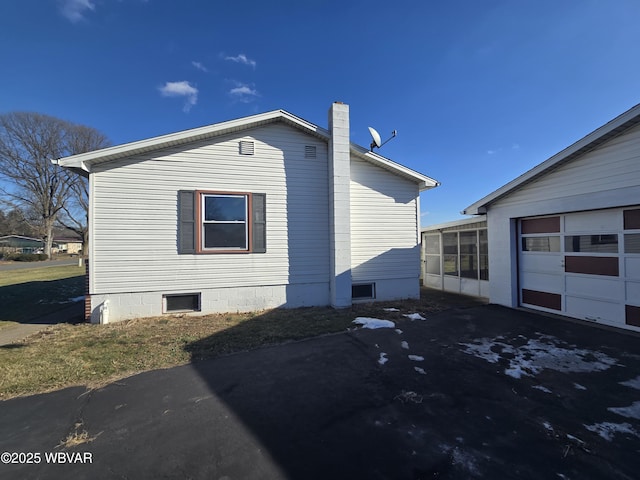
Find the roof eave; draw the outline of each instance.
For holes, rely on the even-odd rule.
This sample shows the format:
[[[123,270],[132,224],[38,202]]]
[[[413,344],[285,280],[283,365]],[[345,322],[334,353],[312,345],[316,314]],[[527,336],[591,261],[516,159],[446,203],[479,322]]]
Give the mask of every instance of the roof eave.
[[[328,131],[292,114],[283,110],[275,110],[269,112],[210,125],[164,135],[85,153],[62,158],[57,161],[60,166],[78,169],[90,173],[93,165],[144,153],[226,134],[236,132],[279,121],[283,121],[293,126],[325,140],[329,138]]]

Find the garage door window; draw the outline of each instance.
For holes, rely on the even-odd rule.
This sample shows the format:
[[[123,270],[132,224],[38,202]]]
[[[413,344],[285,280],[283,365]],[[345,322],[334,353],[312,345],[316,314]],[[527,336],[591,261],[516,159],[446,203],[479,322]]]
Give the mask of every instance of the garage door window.
[[[624,234],[624,245],[625,253],[640,253],[640,234]]]
[[[565,251],[568,252],[604,253],[618,253],[618,236],[615,234],[606,234],[602,235],[581,235],[565,236]]]
[[[536,236],[534,237],[522,237],[522,251],[529,252],[560,252],[560,236]]]

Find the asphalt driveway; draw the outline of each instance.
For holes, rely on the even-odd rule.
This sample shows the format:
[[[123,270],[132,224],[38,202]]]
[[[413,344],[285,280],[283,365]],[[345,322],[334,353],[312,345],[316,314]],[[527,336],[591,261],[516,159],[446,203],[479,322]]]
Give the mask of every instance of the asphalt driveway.
[[[40,462],[0,464],[0,478],[67,478],[322,479],[584,479],[637,478],[640,467],[640,337],[495,306],[453,309],[418,320],[398,320],[393,328],[353,331],[133,376],[92,392],[79,387],[0,403],[0,452],[39,453]],[[15,455],[8,460],[29,460]]]

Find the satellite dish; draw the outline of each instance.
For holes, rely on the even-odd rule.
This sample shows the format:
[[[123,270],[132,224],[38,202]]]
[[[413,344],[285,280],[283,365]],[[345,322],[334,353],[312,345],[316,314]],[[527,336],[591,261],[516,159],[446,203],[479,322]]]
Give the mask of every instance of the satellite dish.
[[[372,127],[368,127],[370,133],[373,141],[372,142],[370,146],[372,152],[374,147],[380,148],[382,144],[381,142],[381,138],[378,132]]]
[[[381,138],[378,132],[372,127],[368,127],[370,133],[373,141],[370,146],[372,153],[374,148],[379,148],[381,147],[397,135],[397,131],[393,130],[391,137],[383,142],[381,142]]]

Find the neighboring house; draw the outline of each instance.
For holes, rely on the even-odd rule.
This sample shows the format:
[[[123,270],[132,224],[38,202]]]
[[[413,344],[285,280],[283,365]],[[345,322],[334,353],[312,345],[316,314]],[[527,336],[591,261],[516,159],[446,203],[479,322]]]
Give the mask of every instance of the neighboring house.
[[[422,229],[422,270],[423,284],[428,287],[458,293],[482,297],[489,297],[489,276],[487,223],[484,215],[430,226]]]
[[[44,248],[44,243],[41,239],[37,239],[18,235],[10,235],[6,236],[0,236],[0,252],[13,253],[33,253]]]
[[[488,228],[489,248],[490,302],[511,307],[523,306],[640,332],[640,106],[639,104],[554,156],[465,209],[464,214],[485,214]]]
[[[58,247],[57,250],[58,253],[65,253],[71,255],[77,255],[81,253],[82,249],[82,240],[78,238],[70,237],[55,237],[54,240]]]
[[[206,313],[320,305],[347,307],[354,301],[411,298],[419,297],[419,192],[438,186],[438,182],[350,142],[348,105],[334,102],[329,113],[329,131],[282,110],[275,111],[60,159],[57,163],[89,177],[90,187],[88,312],[94,323],[178,312]]]

